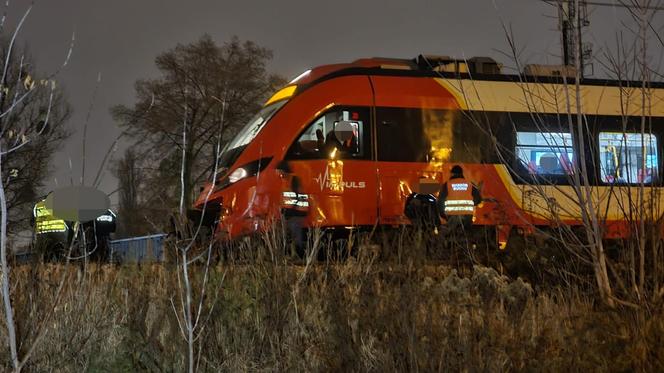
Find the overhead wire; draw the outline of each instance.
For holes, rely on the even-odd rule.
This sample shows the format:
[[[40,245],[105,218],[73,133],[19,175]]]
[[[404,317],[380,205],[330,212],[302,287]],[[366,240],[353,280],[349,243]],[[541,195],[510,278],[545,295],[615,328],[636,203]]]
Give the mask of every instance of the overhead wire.
[[[582,1],[588,5],[610,7],[615,7],[631,9],[639,9],[660,11],[664,11],[664,6],[648,6],[630,5],[620,1],[615,2],[611,3],[595,1]],[[574,3],[576,0],[540,0],[543,2],[552,5],[562,3]]]

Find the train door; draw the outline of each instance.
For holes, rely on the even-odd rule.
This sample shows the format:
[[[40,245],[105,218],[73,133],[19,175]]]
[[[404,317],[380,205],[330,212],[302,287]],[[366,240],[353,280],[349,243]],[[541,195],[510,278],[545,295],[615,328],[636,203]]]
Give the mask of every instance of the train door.
[[[310,122],[289,149],[286,159],[290,173],[294,176],[291,189],[298,194],[306,195],[308,210],[308,226],[337,226],[372,225],[376,223],[376,211],[377,207],[376,192],[377,188],[375,163],[372,159],[371,128],[371,106],[348,106],[338,105],[327,109]]]
[[[404,214],[405,201],[409,194],[416,192],[422,192],[421,184],[427,164],[430,145],[422,129],[421,109],[376,107],[377,168],[379,183],[379,217],[382,224],[403,224],[408,223]]]
[[[409,222],[404,213],[405,202],[408,195],[413,192],[432,194],[436,195],[440,189],[441,169],[439,160],[435,159],[440,146],[446,141],[450,140],[452,126],[440,121],[446,121],[445,110],[456,108],[457,104],[454,97],[432,79],[403,77],[371,76],[374,89],[376,153],[379,188],[378,217],[381,224],[392,225],[405,224]]]

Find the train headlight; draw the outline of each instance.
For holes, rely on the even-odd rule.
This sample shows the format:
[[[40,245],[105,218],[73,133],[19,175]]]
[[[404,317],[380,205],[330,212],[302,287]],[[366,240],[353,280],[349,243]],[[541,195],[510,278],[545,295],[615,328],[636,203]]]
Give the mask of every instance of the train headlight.
[[[271,161],[273,157],[266,157],[250,162],[246,163],[232,171],[228,176],[222,178],[215,186],[214,192],[223,189],[243,179],[257,175],[266,168]],[[205,194],[205,191],[201,192]]]
[[[235,170],[228,176],[228,180],[230,184],[232,184],[242,179],[247,177],[249,175],[247,170],[242,167],[240,167]]]

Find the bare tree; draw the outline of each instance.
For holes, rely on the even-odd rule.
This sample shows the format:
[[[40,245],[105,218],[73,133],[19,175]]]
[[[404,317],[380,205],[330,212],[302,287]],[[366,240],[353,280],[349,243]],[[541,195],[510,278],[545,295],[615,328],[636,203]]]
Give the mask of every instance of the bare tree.
[[[71,133],[63,127],[70,114],[70,109],[61,91],[56,89],[51,90],[49,86],[56,83],[46,78],[38,78],[35,67],[25,48],[18,48],[5,39],[0,39],[0,58],[6,65],[3,81],[0,85],[5,88],[0,99],[0,113],[6,113],[0,120],[3,138],[13,144],[19,144],[25,140],[25,144],[5,156],[3,166],[7,173],[2,181],[5,189],[9,214],[8,219],[8,229],[10,233],[27,229],[34,201],[38,198],[45,179],[50,174],[49,161],[53,154]]]
[[[659,209],[658,185],[654,176],[648,182],[644,176],[637,180],[627,180],[628,184],[616,184],[609,187],[609,199],[620,205],[624,221],[629,223],[630,233],[627,245],[631,252],[629,263],[631,281],[625,281],[615,262],[607,256],[604,237],[610,202],[598,197],[600,192],[591,174],[604,166],[592,161],[601,151],[596,144],[588,144],[581,140],[574,144],[575,153],[579,158],[579,162],[575,164],[571,182],[580,210],[586,239],[580,245],[573,245],[591,264],[600,298],[610,307],[615,307],[617,303],[636,307],[650,297],[651,301],[660,294],[656,279],[661,269],[659,251],[662,213]],[[621,119],[622,133],[635,132],[639,135],[641,144],[640,163],[633,171],[648,170],[646,152],[652,145],[648,139],[652,134],[652,108],[656,103],[652,101],[649,83],[652,77],[651,62],[648,57],[648,41],[650,30],[661,41],[651,22],[656,12],[655,2],[634,0],[620,3],[631,15],[633,23],[627,26],[633,37],[629,54],[624,54],[625,45],[619,41],[616,55],[605,51],[605,61],[599,61],[620,85]],[[571,83],[564,78],[564,93],[568,130],[580,139],[584,139],[592,134],[586,113],[593,109],[584,106],[582,89],[583,65],[582,48],[574,49],[574,79]],[[580,29],[581,1],[575,0],[570,5],[574,10],[573,27],[575,40],[581,40]],[[645,262],[649,255],[653,261],[652,271],[646,272]],[[620,147],[627,149],[627,140],[624,135]],[[647,245],[651,246],[652,255],[648,254]],[[586,169],[589,164],[593,165],[594,170]],[[634,81],[640,82],[636,87]],[[630,65],[632,70],[626,69]]]
[[[139,199],[139,190],[141,183],[142,173],[138,165],[139,161],[136,152],[132,147],[125,151],[124,157],[117,161],[112,171],[118,179],[119,187],[119,206],[118,213],[122,218],[119,222],[118,234],[122,236],[134,236],[147,233],[149,226],[142,216],[141,211],[141,203]]]
[[[282,80],[266,72],[265,64],[271,57],[271,52],[248,41],[243,43],[236,38],[219,47],[209,36],[205,35],[196,42],[178,46],[159,55],[155,62],[162,74],[161,78],[136,81],[137,102],[133,107],[117,106],[112,111],[115,118],[130,136],[137,139],[141,171],[144,176],[141,190],[147,206],[172,206],[179,202],[180,186],[184,188],[184,206],[191,206],[196,192],[195,187],[208,179],[214,165],[216,130],[221,131],[222,142],[228,141],[245,121],[258,109],[266,97]],[[220,128],[221,99],[225,94],[229,109],[226,113],[225,125]],[[182,166],[184,170],[183,175],[176,175],[171,171]],[[187,125],[182,136],[183,119]],[[144,109],[153,105],[153,109],[148,112]],[[160,221],[157,215],[153,217],[155,221]],[[182,159],[183,151],[187,156]]]
[[[216,303],[216,295],[213,301],[206,304],[206,294],[211,264],[214,240],[211,236],[207,243],[197,239],[201,231],[203,220],[202,215],[199,220],[189,223],[187,218],[185,200],[185,172],[188,154],[186,150],[188,123],[186,119],[187,107],[184,107],[185,119],[182,123],[182,147],[180,175],[181,181],[179,211],[175,214],[176,228],[176,238],[175,242],[176,260],[178,265],[177,278],[179,302],[178,307],[174,301],[175,295],[171,296],[171,304],[176,317],[181,334],[187,346],[187,371],[192,373],[198,370],[201,355],[202,341],[209,315],[213,310]],[[212,173],[212,179],[213,187],[216,182],[219,169],[219,156],[221,149],[227,104],[225,100],[226,91],[220,100],[221,106],[220,120],[218,124]],[[195,288],[190,266],[201,259],[204,261],[204,271],[199,288]],[[213,189],[209,189],[203,204],[207,204]],[[204,246],[204,250],[196,250],[200,245]]]
[[[530,123],[540,132],[558,131],[568,133],[578,139],[571,144],[559,139],[547,139],[551,152],[559,152],[561,147],[570,148],[577,159],[570,163],[565,187],[538,177],[521,177],[520,183],[528,185],[527,190],[546,212],[551,225],[559,228],[545,232],[536,227],[532,228],[568,249],[579,262],[591,268],[595,285],[600,298],[605,305],[612,307],[620,305],[638,308],[662,297],[661,280],[664,260],[661,249],[664,214],[660,205],[661,179],[655,174],[648,182],[646,177],[618,182],[618,175],[611,175],[602,163],[596,163],[601,151],[598,144],[585,141],[595,135],[590,115],[594,109],[584,99],[582,47],[573,48],[573,65],[565,66],[560,78],[563,84],[538,83],[520,74],[524,70],[520,60],[515,38],[510,29],[503,25],[511,49],[505,54],[513,59],[518,69],[523,105],[527,106]],[[640,152],[624,155],[640,159],[640,165],[625,164],[621,154],[616,154],[616,163],[634,173],[648,170],[646,150],[654,145],[648,140],[653,134],[653,107],[661,104],[653,94],[650,83],[654,76],[662,76],[653,69],[654,64],[647,50],[653,42],[661,48],[664,44],[652,22],[658,9],[658,1],[634,1],[618,2],[633,20],[630,24],[625,24],[627,34],[617,30],[617,42],[615,48],[606,48],[603,58],[596,60],[617,83],[620,103],[618,124],[622,133],[632,133],[640,139]],[[629,238],[623,241],[620,258],[610,258],[607,254],[606,238],[607,221],[617,219],[608,215],[622,213],[621,219],[629,226]],[[581,0],[563,0],[573,12],[570,29],[577,44],[581,37]],[[496,151],[515,175],[521,174],[508,160],[517,158],[514,149],[506,149],[493,138]],[[567,225],[563,216],[579,216],[582,224],[580,230]],[[482,118],[474,117],[474,122],[493,136],[491,125]],[[472,83],[464,89],[463,96],[474,97],[477,93]],[[610,175],[603,186],[598,184],[595,179],[602,172]],[[544,104],[556,108],[557,114],[552,117],[542,109]],[[619,146],[627,148],[625,134]],[[551,197],[551,191],[556,191],[559,201]],[[511,131],[516,132],[516,124],[511,122]]]
[[[54,75],[38,79],[29,73],[32,67],[26,64],[27,57],[14,49],[16,38],[32,8],[28,7],[11,37],[4,43],[0,93],[0,170],[0,229],[0,259],[2,272],[0,277],[6,328],[12,366],[17,373],[21,370],[44,335],[45,327],[38,330],[33,342],[20,345],[23,354],[19,354],[10,290],[10,270],[8,259],[7,235],[11,207],[19,208],[29,202],[33,196],[30,192],[26,193],[21,204],[21,198],[15,197],[16,205],[10,206],[8,196],[21,193],[12,184],[11,178],[17,175],[20,170],[8,169],[13,163],[22,168],[29,175],[27,168],[36,167],[35,175],[45,175],[46,168],[35,166],[35,162],[45,162],[58,143],[63,140],[65,134],[60,127],[67,116],[67,110],[61,111],[61,105],[54,109],[54,104],[63,105],[62,97],[56,89]],[[67,64],[73,45],[73,37],[72,44],[63,65]],[[65,277],[63,275],[57,294],[61,292]],[[25,188],[35,188],[34,183],[27,182]],[[30,150],[37,153],[34,157],[30,157]],[[75,227],[78,231],[78,222]]]

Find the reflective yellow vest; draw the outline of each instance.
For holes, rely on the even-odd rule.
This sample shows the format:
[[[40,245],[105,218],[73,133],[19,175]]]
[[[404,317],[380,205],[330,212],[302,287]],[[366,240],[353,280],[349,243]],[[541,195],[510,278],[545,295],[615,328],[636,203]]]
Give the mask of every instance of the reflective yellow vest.
[[[447,196],[444,205],[444,212],[447,216],[456,215],[473,215],[475,209],[472,193],[472,184],[464,178],[456,178],[454,179],[450,179],[447,183]]]
[[[53,215],[52,210],[46,208],[45,204],[45,200],[44,200],[37,203],[34,207],[33,212],[35,219],[35,230],[36,234],[52,233],[61,232],[66,232],[68,229],[68,227],[64,220],[55,218]]]

